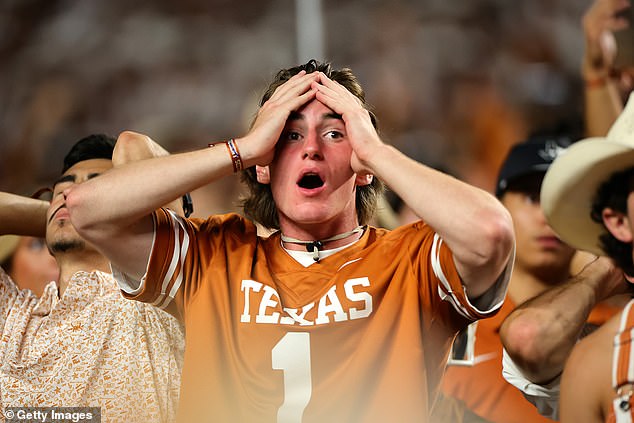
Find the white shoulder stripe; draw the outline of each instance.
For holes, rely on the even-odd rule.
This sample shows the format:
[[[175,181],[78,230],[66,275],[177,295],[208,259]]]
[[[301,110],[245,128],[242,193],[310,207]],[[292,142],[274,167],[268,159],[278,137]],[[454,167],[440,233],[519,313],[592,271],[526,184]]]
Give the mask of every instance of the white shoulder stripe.
[[[438,289],[438,294],[442,300],[450,302],[456,311],[469,320],[473,320],[477,318],[471,311],[461,304],[458,298],[453,291],[452,288],[442,270],[440,259],[440,248],[443,242],[438,234],[434,234],[434,237],[432,245],[430,261],[431,261],[432,269],[436,277],[440,280],[441,284],[447,292],[446,294],[439,284]]]
[[[161,285],[161,292],[157,299],[152,304],[160,308],[165,308],[172,301],[176,294],[182,283],[182,271],[189,246],[189,237],[182,218],[170,210],[167,210],[172,221],[174,229],[174,243],[172,257],[167,271]],[[176,273],[176,280],[168,294],[167,290],[170,280],[171,281]],[[180,238],[181,233],[183,237],[183,241],[181,245]]]
[[[627,322],[631,307],[634,303],[634,300],[631,300],[625,307],[622,312],[618,331],[614,338],[614,347],[612,365],[612,384],[615,389],[618,388],[618,374],[617,376],[619,359],[621,352],[621,344],[620,342],[621,334],[626,328]],[[634,381],[634,365],[630,365],[628,368],[628,381]],[[630,358],[632,353],[630,351]]]
[[[631,308],[634,301],[629,301],[631,302],[628,302],[623,310],[620,320],[619,328],[619,332],[623,332],[626,328],[629,312]]]

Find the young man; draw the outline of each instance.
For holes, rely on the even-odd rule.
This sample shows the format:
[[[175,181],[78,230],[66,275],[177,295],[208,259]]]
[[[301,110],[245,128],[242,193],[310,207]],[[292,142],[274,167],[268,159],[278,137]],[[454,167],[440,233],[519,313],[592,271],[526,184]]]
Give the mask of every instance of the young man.
[[[573,347],[581,336],[587,335],[595,325],[588,325],[588,316],[597,302],[608,299],[612,306],[621,307],[628,299],[613,297],[630,289],[621,272],[608,258],[599,258],[563,285],[550,289],[521,305],[508,316],[500,330],[500,336],[506,349],[503,363],[505,379],[519,389],[545,415],[557,420],[559,412],[559,397],[561,374],[565,363]],[[623,81],[613,77],[627,75],[627,70],[614,68],[615,44],[605,41],[614,38],[612,32],[622,29],[629,24],[621,15],[629,6],[628,2],[607,0],[595,0],[586,11],[583,18],[585,45],[582,73],[585,83],[585,123],[588,136],[605,136],[622,109],[621,91],[626,88]]]
[[[450,360],[443,382],[442,389],[445,395],[457,398],[465,403],[473,412],[493,422],[508,423],[547,422],[551,420],[540,415],[535,407],[526,400],[519,391],[505,381],[502,376],[503,345],[500,336],[500,329],[504,320],[517,306],[555,287],[564,285],[570,278],[572,260],[576,250],[559,240],[547,223],[540,205],[540,188],[545,172],[556,157],[564,152],[570,141],[567,137],[555,135],[533,135],[527,140],[514,146],[508,154],[500,170],[495,194],[512,215],[516,237],[516,255],[507,298],[501,310],[494,318],[475,323],[468,330],[460,334],[454,348],[461,345],[465,351],[472,351],[472,356],[460,361]],[[605,310],[603,308],[595,311],[589,322],[599,325],[608,319],[606,315],[615,314],[619,309]],[[593,283],[598,284],[604,282],[603,274],[597,271],[587,278]]]
[[[545,177],[542,193],[543,205],[548,220],[561,237],[572,245],[599,255],[607,255],[624,271],[629,281],[634,273],[632,250],[634,209],[634,128],[632,124],[634,117],[634,101],[630,100],[611,129],[606,138],[592,138],[581,141],[572,146],[567,153],[555,162]],[[632,310],[630,301],[621,314],[578,343],[566,363],[561,382],[560,418],[564,422],[592,422],[615,421],[632,421],[632,410],[631,387],[634,382],[628,369],[634,365],[634,359],[628,354],[631,350]]]
[[[91,245],[79,236],[69,221],[63,191],[92,179],[97,179],[113,167],[113,162],[128,156],[143,158],[151,156],[147,145],[130,154],[131,147],[118,147],[113,159],[114,139],[100,135],[93,135],[78,141],[66,157],[62,175],[55,184],[51,204],[0,192],[0,231],[32,235],[45,222],[46,244],[59,265],[59,284],[50,282],[39,299],[31,290],[20,290],[0,268],[0,329],[2,333],[0,345],[0,397],[3,414],[7,407],[100,407],[102,422],[170,422],[175,418],[184,346],[183,326],[172,316],[150,305],[133,303],[123,298],[111,274],[108,260]]]
[[[505,348],[503,360],[503,375],[506,380],[522,392],[541,414],[555,420],[559,420],[559,407],[561,374],[571,351],[579,339],[591,333],[608,320],[607,318],[619,312],[627,301],[625,294],[629,289],[621,271],[608,258],[596,258],[577,274],[559,286],[551,288],[517,307],[505,320],[500,329],[500,337]]]
[[[349,69],[334,70],[327,64],[312,62],[279,72],[264,96],[257,116],[247,136],[209,148],[121,167],[101,178],[65,191],[71,219],[81,233],[99,246],[125,275],[120,281],[128,297],[169,307],[184,320],[188,332],[179,417],[180,422],[225,422],[426,421],[454,334],[473,320],[493,314],[501,305],[506,288],[514,240],[510,216],[492,195],[413,161],[380,140],[360,86]],[[279,230],[266,239],[257,236],[255,223],[235,214],[186,221],[164,210],[152,213],[161,203],[244,168],[251,193],[244,210],[263,226]],[[364,226],[372,214],[381,185],[378,178],[385,182],[425,220],[390,231]],[[137,134],[125,133],[119,139],[134,138]]]

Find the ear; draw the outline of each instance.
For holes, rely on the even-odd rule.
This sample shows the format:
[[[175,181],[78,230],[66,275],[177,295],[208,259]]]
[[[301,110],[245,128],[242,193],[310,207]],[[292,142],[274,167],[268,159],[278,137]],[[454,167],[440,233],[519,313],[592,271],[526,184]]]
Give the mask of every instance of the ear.
[[[626,243],[631,243],[633,239],[630,222],[626,215],[620,212],[615,211],[610,208],[605,208],[602,212],[603,223],[611,234],[620,241]]]
[[[268,184],[270,183],[270,179],[269,166],[264,166],[264,167],[256,165],[256,173],[257,181],[260,183],[264,184]]]
[[[355,181],[357,186],[365,186],[371,184],[373,180],[373,175],[371,174],[356,174],[356,176]]]

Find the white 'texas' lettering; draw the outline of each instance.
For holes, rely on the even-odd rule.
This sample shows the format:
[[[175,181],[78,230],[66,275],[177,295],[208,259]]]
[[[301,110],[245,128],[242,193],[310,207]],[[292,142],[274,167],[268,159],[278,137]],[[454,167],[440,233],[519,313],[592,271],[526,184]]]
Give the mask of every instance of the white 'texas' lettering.
[[[240,318],[241,323],[250,323],[254,315],[256,323],[308,326],[325,324],[365,318],[371,315],[373,311],[373,298],[367,290],[370,286],[370,280],[366,277],[347,280],[343,286],[343,290],[337,290],[337,286],[333,286],[317,301],[309,303],[298,309],[282,306],[279,295],[275,289],[269,286],[253,280],[243,280],[241,286],[244,297],[244,308]]]
[[[362,291],[358,293],[354,291],[355,286],[364,286],[369,287],[370,283],[368,278],[356,278],[347,281],[344,286],[346,297],[352,301],[363,301],[365,305],[364,309],[350,308],[349,315],[351,320],[368,317],[372,311],[372,296],[367,292]]]
[[[260,291],[263,285],[261,283],[251,280],[242,280],[241,291],[245,293],[244,297],[245,303],[243,314],[241,316],[241,322],[249,323],[251,319],[249,312],[250,305],[249,298],[250,298],[249,291],[252,290],[256,292]]]

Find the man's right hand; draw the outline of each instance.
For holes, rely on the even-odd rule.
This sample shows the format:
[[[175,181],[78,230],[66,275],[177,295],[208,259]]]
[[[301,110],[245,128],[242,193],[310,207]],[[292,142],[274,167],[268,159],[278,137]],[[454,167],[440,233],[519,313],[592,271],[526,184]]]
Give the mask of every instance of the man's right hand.
[[[311,88],[311,83],[317,79],[317,72],[307,74],[304,70],[300,72],[278,87],[273,94],[258,111],[255,121],[247,135],[239,141],[241,155],[247,162],[246,168],[254,164],[261,166],[266,166],[270,164],[274,157],[276,145],[291,113],[297,110],[310,101],[315,98],[316,90]]]

